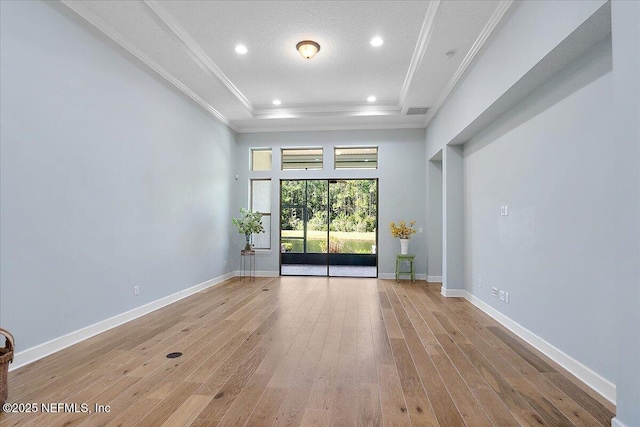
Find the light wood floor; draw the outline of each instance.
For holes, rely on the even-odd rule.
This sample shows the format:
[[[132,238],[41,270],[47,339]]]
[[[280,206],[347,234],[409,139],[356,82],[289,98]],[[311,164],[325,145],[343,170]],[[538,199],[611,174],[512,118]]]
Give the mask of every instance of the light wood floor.
[[[370,279],[280,277],[244,283],[234,279],[97,336],[9,374],[9,402],[66,403],[110,405],[110,413],[0,414],[1,426],[103,426],[198,426],[345,425],[424,426],[609,425],[615,408],[546,357],[530,347],[463,299],[441,297],[438,285]],[[165,354],[177,351],[184,353],[179,359],[168,359]]]

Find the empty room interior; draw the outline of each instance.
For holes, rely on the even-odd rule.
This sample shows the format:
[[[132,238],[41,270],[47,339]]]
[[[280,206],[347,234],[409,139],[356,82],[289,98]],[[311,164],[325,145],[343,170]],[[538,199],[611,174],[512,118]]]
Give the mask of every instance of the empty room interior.
[[[640,2],[623,0],[529,1],[506,0],[342,1],[86,1],[2,0],[0,10],[0,426],[356,426],[640,426]]]

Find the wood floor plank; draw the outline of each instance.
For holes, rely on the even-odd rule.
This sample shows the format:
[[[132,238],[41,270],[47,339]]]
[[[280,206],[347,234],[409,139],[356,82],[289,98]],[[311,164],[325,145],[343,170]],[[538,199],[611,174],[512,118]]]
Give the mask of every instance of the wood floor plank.
[[[452,362],[456,369],[463,377],[474,396],[481,405],[486,415],[495,425],[506,426],[517,426],[521,424],[519,423],[506,405],[495,392],[485,379],[472,363],[466,357],[461,350],[449,336],[434,315],[440,312],[423,292],[428,292],[421,289],[416,294],[417,308],[423,318],[434,334],[442,350],[441,354]],[[427,306],[431,306],[430,310]],[[437,347],[435,351],[439,351]]]
[[[391,345],[394,355],[401,385],[404,395],[406,403],[406,409],[409,414],[412,424],[416,425],[433,426],[438,426],[437,419],[425,392],[408,349],[404,340],[396,339],[391,339]]]
[[[314,409],[306,409],[304,413],[303,419],[301,425],[307,427],[324,427],[329,426],[329,415],[328,411],[324,410]]]
[[[270,380],[270,374],[254,374],[250,379],[242,391],[220,421],[200,419],[200,425],[214,424],[224,426],[244,426],[254,409],[256,404],[260,399],[264,393]]]
[[[357,414],[356,408],[357,401],[356,370],[356,358],[355,354],[339,354],[335,380],[331,395],[330,406],[330,419],[331,425],[338,426],[355,426]]]
[[[539,370],[523,358],[502,340],[477,321],[477,317],[472,315],[472,312],[466,308],[454,310],[456,314],[469,325],[474,332],[492,345],[494,350],[483,348],[483,354],[496,353],[513,366],[522,376],[516,380],[520,381],[523,377],[540,392],[542,396],[566,416],[574,426],[596,427],[601,424],[592,416],[569,397],[556,387],[541,374]],[[528,385],[520,383],[521,385],[515,387],[518,391],[525,390]],[[508,380],[514,386],[514,377]]]
[[[401,426],[405,425],[462,426],[570,425],[591,427],[609,424],[616,408],[551,360],[462,298],[443,298],[438,285],[373,279],[277,277],[244,282],[233,279],[86,340],[9,374],[9,402],[59,402],[109,405],[110,412],[0,413],[2,427],[43,426],[119,427],[172,425],[211,426]],[[178,359],[167,359],[166,354],[175,350],[183,353]]]
[[[356,421],[358,426],[382,426],[382,420],[380,402],[380,393],[378,383],[369,384],[365,383],[359,383],[357,387],[357,408]]]
[[[155,408],[139,421],[137,425],[146,426],[160,426],[172,416],[190,396],[192,396],[198,386],[198,383],[182,382],[172,392],[169,396],[158,403]]]
[[[531,351],[527,349],[514,339],[502,329],[497,327],[488,327],[487,329],[503,341],[514,351],[540,372],[556,372],[556,370]]]
[[[242,425],[247,420],[266,391],[267,387],[275,372],[282,362],[283,358],[300,329],[300,322],[308,312],[306,308],[316,301],[317,294],[303,293],[300,297],[294,300],[302,305],[294,305],[281,315],[277,313],[276,320],[265,335],[255,351],[265,353],[260,364],[243,388],[239,395],[234,400],[223,415],[220,421],[221,425]],[[204,412],[196,420],[200,424],[217,424],[218,420],[214,415]],[[289,328],[289,322],[293,323],[293,327]]]
[[[452,426],[464,426],[465,424],[461,415],[424,346],[418,335],[417,330],[422,328],[413,328],[417,325],[424,324],[411,303],[409,303],[408,296],[401,287],[395,288],[403,298],[399,298],[394,295],[393,301],[397,301],[396,304],[401,303],[403,310],[401,324],[408,348],[430,402],[433,411],[440,425]]]
[[[574,424],[559,410],[554,405],[554,404],[544,397],[530,382],[523,378],[516,378],[509,381],[516,387],[518,392],[540,416],[544,419],[545,423],[551,426],[561,427],[562,426],[571,426]]]
[[[276,387],[267,387],[260,400],[255,408],[245,426],[254,427],[269,426],[275,423],[278,412],[278,410],[286,397],[287,389]]]
[[[194,421],[197,416],[208,404],[213,398],[212,396],[192,395],[162,424],[163,427],[188,426]]]
[[[337,373],[338,360],[342,335],[342,329],[346,308],[346,290],[341,290],[338,294],[322,351],[306,408],[315,409],[330,410],[330,399],[332,395],[331,391],[334,384]]]
[[[544,398],[522,374],[486,341],[481,337],[479,333],[462,320],[453,309],[440,301],[434,300],[436,304],[441,305],[442,310],[448,317],[446,321],[450,323],[449,328],[461,332],[469,342],[473,343],[474,353],[483,355],[483,357],[505,381],[497,392],[509,406],[518,405],[521,417],[529,417],[529,423],[537,422],[539,415],[545,422],[554,425],[570,425],[571,423],[552,402]],[[440,323],[443,324],[442,315],[436,315]],[[520,392],[516,394],[511,391],[512,386]],[[471,346],[465,345],[460,347],[468,350]],[[531,408],[535,413],[530,413]]]
[[[250,354],[250,356],[243,361],[224,384],[215,393],[207,394],[211,398],[209,402],[198,415],[198,418],[218,421],[222,419],[229,408],[244,388],[265,356],[267,352],[264,348],[258,348]]]
[[[276,424],[278,426],[296,426],[301,424],[304,416],[305,410],[312,388],[324,345],[329,329],[331,316],[336,304],[336,297],[325,298],[322,310],[317,317],[316,321],[316,325],[308,342],[303,355],[293,376],[293,383],[289,389],[286,397],[280,408]]]
[[[381,409],[383,424],[391,426],[411,426],[411,422],[408,413],[407,408],[399,378],[395,365],[378,365],[377,367],[379,382]]]
[[[560,373],[545,373],[544,375],[555,385],[572,399],[578,403],[598,420],[603,425],[609,425],[612,419],[615,415],[599,402],[594,399],[587,393]]]

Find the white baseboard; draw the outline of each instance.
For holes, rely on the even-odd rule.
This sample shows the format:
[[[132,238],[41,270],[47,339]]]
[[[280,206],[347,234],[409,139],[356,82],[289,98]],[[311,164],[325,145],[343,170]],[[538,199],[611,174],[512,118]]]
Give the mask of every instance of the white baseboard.
[[[13,363],[10,366],[10,371],[15,370],[84,340],[135,319],[203,290],[216,285],[235,276],[232,272],[220,276],[149,303],[75,331],[22,351],[15,354]]]
[[[438,283],[442,283],[443,279],[442,280],[442,276],[428,276],[427,274],[427,281],[430,282]]]
[[[611,382],[554,346],[497,310],[479,298],[465,290],[448,290],[445,296],[462,296],[474,305],[531,345],[549,357],[605,398],[615,404],[616,398],[616,386]],[[453,291],[455,295],[448,294]]]
[[[617,419],[617,417],[616,417],[611,420],[611,427],[627,427],[627,426]]]
[[[443,286],[441,288],[441,294],[446,297],[459,297],[466,298],[466,296],[467,292],[465,290],[461,289],[448,289]]]

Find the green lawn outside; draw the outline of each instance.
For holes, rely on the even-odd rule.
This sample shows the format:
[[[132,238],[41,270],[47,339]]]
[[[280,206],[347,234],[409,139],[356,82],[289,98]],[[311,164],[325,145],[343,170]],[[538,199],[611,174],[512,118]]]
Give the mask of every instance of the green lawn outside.
[[[370,244],[375,244],[375,232],[335,232],[330,232],[330,236],[341,240],[350,241],[363,241],[370,242]],[[326,231],[308,231],[307,236],[309,239],[320,240],[326,239]],[[303,230],[283,230],[281,232],[283,238],[290,237],[303,237]]]
[[[372,247],[375,243],[375,232],[330,232],[330,237],[340,240],[343,244],[340,253],[372,254]],[[323,246],[326,247],[326,231],[308,231],[307,253],[324,253]],[[303,243],[302,239],[289,239],[292,237],[303,237],[303,230],[282,230],[282,243],[290,243],[294,246],[290,252],[299,253],[303,253]]]

